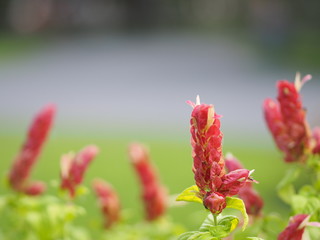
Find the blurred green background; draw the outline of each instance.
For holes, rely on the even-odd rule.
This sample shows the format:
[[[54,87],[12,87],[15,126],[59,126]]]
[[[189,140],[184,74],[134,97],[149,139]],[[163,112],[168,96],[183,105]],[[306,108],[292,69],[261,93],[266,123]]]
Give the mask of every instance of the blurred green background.
[[[280,79],[293,80],[297,70],[304,74],[311,73],[314,80],[304,86],[302,93],[311,126],[320,125],[319,105],[320,28],[319,1],[280,1],[194,0],[187,1],[131,0],[1,0],[0,5],[0,168],[4,178],[24,138],[27,127],[33,116],[43,105],[52,102],[57,105],[58,113],[53,132],[31,177],[48,181],[59,178],[59,162],[61,154],[79,150],[89,143],[98,145],[101,152],[86,174],[85,182],[88,187],[93,178],[100,177],[112,183],[119,193],[124,209],[132,209],[134,219],[143,218],[138,181],[127,160],[127,145],[133,141],[144,142],[150,149],[152,158],[157,166],[162,181],[168,187],[170,194],[176,194],[193,184],[192,164],[188,122],[191,108],[185,104],[185,100],[194,100],[199,93],[203,102],[214,104],[218,114],[223,114],[222,125],[224,133],[224,153],[231,152],[242,161],[247,169],[256,169],[254,176],[260,183],[255,186],[265,200],[265,211],[287,212],[287,207],[276,197],[275,188],[286,169],[263,122],[261,104],[266,97],[276,97],[275,82]],[[206,213],[196,203],[173,208],[168,211],[173,219],[184,224],[191,229],[197,228]],[[100,214],[91,195],[83,202],[93,218]]]

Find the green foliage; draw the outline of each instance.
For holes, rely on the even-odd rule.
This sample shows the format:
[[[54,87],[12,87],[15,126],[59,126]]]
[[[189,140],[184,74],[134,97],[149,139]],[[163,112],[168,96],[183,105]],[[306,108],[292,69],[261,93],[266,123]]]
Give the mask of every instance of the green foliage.
[[[182,240],[186,239],[188,240],[195,239],[199,240],[202,239],[216,239],[218,240],[224,238],[228,236],[234,231],[237,226],[239,222],[239,220],[237,217],[228,215],[224,216],[223,215],[215,216],[210,213],[203,223],[199,229],[199,231],[195,231],[187,232],[179,236],[178,240]]]
[[[291,204],[293,195],[295,194],[295,189],[293,183],[299,176],[301,171],[301,166],[299,165],[293,165],[292,167],[288,169],[285,175],[277,187],[279,197],[286,203]]]
[[[138,240],[142,239],[147,240],[175,240],[178,235],[186,230],[180,225],[174,223],[168,218],[162,218],[152,222],[139,222],[135,224],[120,223],[102,234],[101,240]]]
[[[249,218],[248,217],[244,203],[242,199],[231,197],[227,197],[226,200],[227,204],[226,208],[230,208],[235,209],[240,211],[244,219],[243,226],[242,225],[242,230],[246,230],[245,229],[248,223]]]
[[[200,195],[199,188],[195,185],[192,186],[184,190],[176,199],[176,201],[183,201],[192,202],[203,203],[202,199]]]
[[[31,197],[19,194],[13,193],[0,197],[0,219],[7,219],[0,225],[0,233],[1,239],[5,240],[20,239],[35,240],[39,239],[44,240],[59,240],[57,239],[83,240],[88,239],[88,233],[86,229],[77,226],[73,224],[74,220],[78,217],[85,214],[84,208],[71,203],[67,203],[59,198],[52,196],[45,196]]]

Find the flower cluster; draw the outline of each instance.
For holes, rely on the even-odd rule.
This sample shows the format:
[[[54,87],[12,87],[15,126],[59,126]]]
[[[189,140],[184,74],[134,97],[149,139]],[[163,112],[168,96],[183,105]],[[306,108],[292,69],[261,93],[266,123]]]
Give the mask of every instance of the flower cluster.
[[[200,193],[204,206],[214,214],[219,214],[226,206],[226,197],[235,196],[243,186],[248,182],[253,181],[250,177],[250,171],[245,169],[237,169],[226,174],[224,170],[224,161],[222,151],[222,139],[223,135],[220,129],[220,116],[216,114],[213,105],[201,104],[198,96],[196,103],[188,102],[193,108],[190,122],[191,126],[190,130],[191,134],[191,144],[193,149],[192,153],[193,161],[193,169],[195,181]]]
[[[166,200],[167,196],[167,192],[165,188],[159,183],[158,177],[154,168],[151,163],[148,151],[144,146],[138,143],[133,143],[129,145],[129,156],[132,163],[140,180],[143,189],[142,198],[144,202],[145,211],[147,220],[150,221],[157,219],[165,213],[167,207]]]
[[[61,183],[60,188],[69,191],[70,197],[75,198],[76,188],[82,182],[84,174],[87,168],[90,163],[95,157],[98,154],[99,150],[96,146],[92,145],[86,147],[77,154],[70,153],[66,154],[61,157]]]
[[[105,228],[109,228],[120,220],[120,204],[118,196],[110,184],[102,180],[98,179],[97,179],[92,182],[92,187],[95,192],[97,196],[101,211],[104,217],[104,226]]]
[[[9,183],[12,189],[18,192],[22,192],[28,195],[38,195],[42,193],[45,189],[44,183],[40,182],[29,182],[29,176],[33,166],[36,162],[41,152],[42,148],[49,133],[52,125],[55,112],[55,106],[51,105],[48,105],[41,110],[35,117],[30,127],[28,132],[27,137],[19,153],[16,157],[8,177],[9,179]]]
[[[244,201],[247,213],[254,216],[259,216],[261,215],[261,211],[263,207],[264,203],[262,198],[254,189],[251,182],[247,182],[238,192],[238,196]],[[243,167],[239,161],[231,154],[227,154],[225,158],[225,163],[226,169],[230,172],[239,169],[243,169]]]
[[[294,84],[286,80],[279,81],[277,85],[278,93],[277,102],[269,98],[265,100],[263,105],[265,118],[268,127],[274,139],[277,146],[284,154],[284,160],[287,162],[305,162],[309,155],[312,151],[317,152],[318,150],[312,143],[316,140],[312,139],[311,132],[306,120],[306,112],[302,105],[301,97],[299,91],[305,82],[311,79],[310,75],[305,76],[301,81],[300,74],[297,74]],[[319,130],[314,130],[315,139],[319,136]],[[317,145],[318,141],[314,144]]]

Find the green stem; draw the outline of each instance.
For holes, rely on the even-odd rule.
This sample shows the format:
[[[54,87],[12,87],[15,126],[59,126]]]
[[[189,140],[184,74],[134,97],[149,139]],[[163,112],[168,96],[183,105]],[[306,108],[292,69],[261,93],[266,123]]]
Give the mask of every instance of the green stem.
[[[213,216],[214,221],[214,225],[217,226],[218,225],[217,220],[217,215],[216,214],[212,214]]]

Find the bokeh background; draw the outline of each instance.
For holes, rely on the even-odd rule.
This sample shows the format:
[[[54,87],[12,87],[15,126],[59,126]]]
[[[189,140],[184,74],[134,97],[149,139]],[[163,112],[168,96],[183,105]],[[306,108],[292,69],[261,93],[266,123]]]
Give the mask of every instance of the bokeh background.
[[[294,80],[296,71],[313,74],[313,80],[303,87],[302,93],[311,126],[320,125],[320,82],[320,24],[320,1],[204,0],[0,0],[0,169],[3,179],[24,138],[26,130],[33,116],[40,108],[48,103],[57,104],[58,112],[53,131],[33,174],[34,178],[48,181],[59,178],[59,163],[61,154],[71,151],[77,151],[88,144],[97,144],[102,151],[87,173],[85,183],[89,186],[93,178],[100,177],[112,183],[118,191],[124,208],[130,210],[134,220],[143,218],[139,186],[127,158],[127,144],[133,141],[143,142],[148,146],[163,182],[168,187],[170,194],[176,194],[193,184],[191,149],[189,145],[189,117],[192,110],[184,101],[194,100],[198,93],[202,102],[214,104],[218,114],[223,115],[222,126],[224,133],[224,153],[231,152],[241,160],[248,169],[256,169],[255,176],[260,183],[256,187],[265,199],[265,212],[273,211],[285,214],[287,209],[276,196],[275,187],[286,168],[267,131],[262,116],[262,103],[265,97],[276,97],[275,82],[280,79]],[[170,209],[169,213],[174,220],[194,229],[199,225],[205,213],[201,207],[192,204],[183,207]],[[99,215],[93,195],[83,202],[93,217]]]

